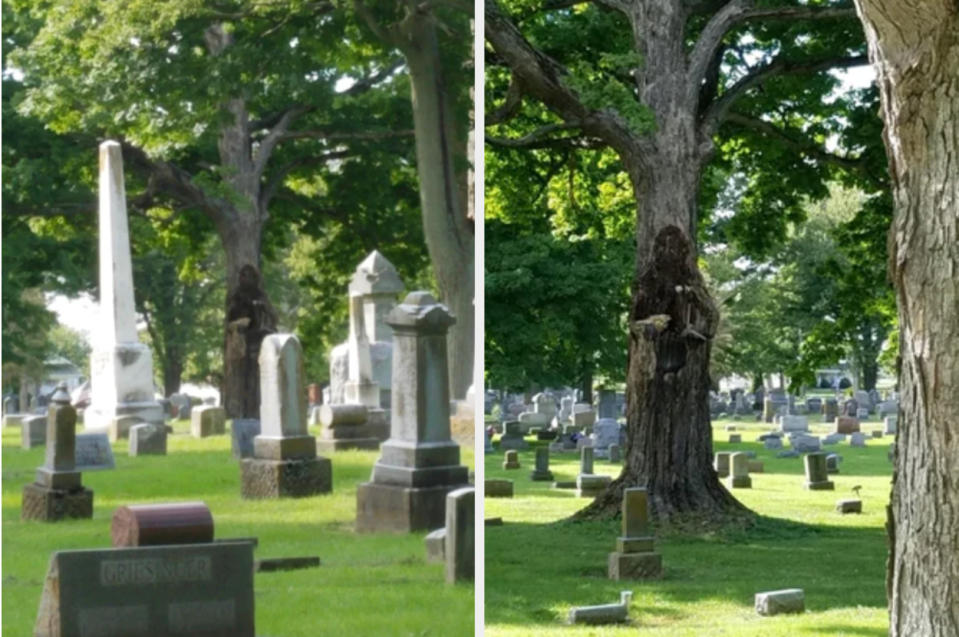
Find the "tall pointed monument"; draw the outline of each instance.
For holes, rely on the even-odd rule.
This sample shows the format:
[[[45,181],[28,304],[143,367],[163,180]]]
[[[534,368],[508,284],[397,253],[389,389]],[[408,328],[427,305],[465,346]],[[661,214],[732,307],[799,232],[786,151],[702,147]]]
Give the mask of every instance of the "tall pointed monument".
[[[99,146],[99,262],[100,316],[93,335],[93,352],[91,356],[91,403],[84,413],[85,428],[89,430],[105,430],[116,416],[136,416],[146,422],[163,423],[163,412],[154,395],[152,351],[138,340],[136,325],[131,257],[121,147],[117,141],[106,141]]]

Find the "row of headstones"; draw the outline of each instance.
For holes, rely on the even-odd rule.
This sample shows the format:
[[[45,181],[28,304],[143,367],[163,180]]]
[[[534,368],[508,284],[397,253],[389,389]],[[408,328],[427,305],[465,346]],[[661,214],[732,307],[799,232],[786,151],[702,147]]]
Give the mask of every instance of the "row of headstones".
[[[752,488],[751,473],[762,473],[764,468],[761,462],[751,459],[751,452],[717,452],[714,456],[714,468],[719,478],[723,479],[725,486],[730,489]],[[828,474],[838,474],[842,457],[837,454],[828,454],[816,451],[803,455],[805,475],[804,488],[811,490],[834,490],[834,483],[828,479]],[[857,499],[847,499],[838,501],[836,509],[842,513],[861,513],[861,501]]]
[[[575,481],[565,482],[553,482],[553,488],[562,489],[575,489],[578,497],[594,497],[606,489],[611,481],[610,476],[594,474],[594,448],[584,445],[580,450],[580,469]],[[554,477],[549,465],[550,452],[548,448],[538,447],[535,453],[535,468],[530,474],[531,481],[553,481]],[[512,480],[497,478],[486,478],[485,483],[484,497],[513,497],[514,485]],[[503,470],[517,470],[521,468],[518,452],[514,450],[509,450],[504,453]],[[619,445],[611,445],[609,449],[612,462],[618,463],[621,459]]]

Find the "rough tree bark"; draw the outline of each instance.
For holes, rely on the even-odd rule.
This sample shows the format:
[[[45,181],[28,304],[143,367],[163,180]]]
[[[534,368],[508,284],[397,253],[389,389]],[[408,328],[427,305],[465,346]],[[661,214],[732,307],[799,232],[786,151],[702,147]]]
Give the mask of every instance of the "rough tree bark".
[[[583,135],[616,151],[629,175],[636,202],[636,262],[629,320],[629,359],[627,375],[627,445],[624,472],[578,516],[605,517],[619,514],[623,487],[645,485],[649,489],[651,509],[660,520],[690,514],[719,521],[746,511],[721,485],[712,466],[712,441],[708,407],[710,347],[719,316],[696,264],[697,202],[702,171],[714,152],[713,138],[720,124],[730,119],[737,98],[772,76],[785,72],[820,71],[831,66],[822,60],[804,65],[775,59],[756,68],[720,94],[715,93],[724,35],[746,20],[853,16],[852,10],[814,7],[756,7],[748,0],[696,5],[713,11],[691,49],[685,46],[692,4],[676,0],[601,0],[602,4],[623,14],[631,26],[635,50],[644,65],[632,70],[638,101],[650,110],[656,123],[653,132],[636,131],[614,110],[589,107],[564,81],[566,71],[560,64],[532,47],[493,0],[486,0],[486,38],[510,72],[521,94],[537,99]],[[761,124],[742,117],[744,126]],[[528,138],[543,141],[535,133]]]
[[[887,586],[890,608],[890,636],[959,637],[959,346],[959,128],[959,4],[951,0],[855,0],[868,38],[870,57],[878,73],[886,145],[896,210],[890,234],[890,272],[896,288],[900,330],[900,412],[891,504],[887,523],[890,537]]]
[[[381,26],[360,0],[353,2],[358,12],[380,39],[398,48],[406,59],[411,81],[416,152],[424,233],[431,262],[442,299],[457,319],[448,333],[448,348],[451,398],[462,399],[473,382],[474,336],[474,243],[473,226],[468,213],[468,117],[459,117],[452,105],[456,99],[450,93],[451,82],[445,77],[437,35],[436,18],[428,4],[407,0],[404,19],[395,25]]]

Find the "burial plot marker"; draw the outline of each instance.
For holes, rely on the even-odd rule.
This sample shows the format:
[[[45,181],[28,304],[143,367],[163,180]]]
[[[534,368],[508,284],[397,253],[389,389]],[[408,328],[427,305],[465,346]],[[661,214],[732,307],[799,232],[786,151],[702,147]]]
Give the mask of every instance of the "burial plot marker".
[[[607,488],[611,481],[610,476],[593,474],[594,460],[594,448],[587,446],[580,448],[581,456],[580,474],[576,478],[577,497],[594,497],[600,494]]]
[[[828,473],[825,453],[817,452],[804,455],[804,463],[806,480],[803,487],[810,490],[834,490],[834,483],[828,479]]]
[[[450,438],[450,409],[447,352],[447,331],[456,319],[429,292],[411,292],[403,302],[390,312],[387,322],[393,329],[392,408],[390,438],[381,447],[381,456],[374,465],[370,482],[359,485],[357,492],[357,530],[363,532],[386,531],[403,532],[434,529],[444,524],[446,495],[457,487],[468,485],[468,469],[460,463],[460,447]]]
[[[330,459],[317,456],[315,438],[308,434],[306,420],[306,395],[304,391],[302,353],[298,339],[293,334],[272,334],[265,337],[262,343],[259,357],[261,402],[260,407],[261,434],[253,438],[254,457],[241,460],[242,497],[250,498],[303,497],[332,491],[332,468]]]
[[[616,551],[609,554],[608,563],[608,577],[613,580],[658,578],[662,573],[662,556],[654,550],[654,537],[649,523],[648,494],[646,488],[628,488],[623,490],[622,515],[622,536],[617,539]]]
[[[538,447],[536,450],[535,463],[535,467],[530,476],[531,481],[553,481],[553,474],[549,468],[549,449],[545,447]]]
[[[45,464],[37,469],[35,483],[24,486],[22,496],[21,518],[52,522],[66,518],[93,518],[93,492],[81,485],[81,473],[76,470],[75,447],[76,410],[71,406],[65,383],[61,383],[52,397],[47,417],[47,439]]]
[[[116,416],[135,416],[140,422],[163,423],[163,409],[154,397],[152,355],[149,347],[139,342],[137,334],[130,246],[121,147],[117,141],[106,141],[99,146],[99,268],[100,312],[93,336],[93,351],[91,357],[91,402],[84,415],[85,429],[104,432]]]
[[[445,560],[445,574],[447,583],[473,579],[475,567],[475,532],[475,514],[474,510],[475,492],[474,487],[464,487],[448,493],[446,497],[445,526],[446,531],[444,552]]]

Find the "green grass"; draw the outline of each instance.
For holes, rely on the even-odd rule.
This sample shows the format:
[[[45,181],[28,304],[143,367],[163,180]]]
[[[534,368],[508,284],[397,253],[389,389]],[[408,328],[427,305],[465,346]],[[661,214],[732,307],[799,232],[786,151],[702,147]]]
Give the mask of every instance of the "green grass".
[[[663,557],[665,576],[659,581],[610,581],[606,575],[607,554],[613,550],[619,522],[570,522],[566,518],[589,502],[569,490],[551,490],[549,483],[529,481],[535,451],[520,452],[521,470],[503,471],[500,452],[485,457],[486,476],[514,479],[514,499],[485,499],[485,517],[503,517],[504,526],[485,528],[485,618],[488,636],[581,635],[629,635],[673,637],[732,636],[738,637],[885,636],[888,630],[884,582],[886,551],[884,508],[889,498],[891,467],[886,455],[892,437],[867,441],[868,448],[852,448],[847,444],[825,447],[844,456],[840,474],[832,476],[836,491],[804,491],[802,458],[776,459],[776,451],[766,451],[755,438],[771,426],[752,422],[714,422],[714,441],[729,440],[723,425],[733,423],[743,435],[743,444],[714,443],[715,451],[754,450],[765,465],[763,474],[752,474],[753,488],[734,490],[736,497],[761,516],[753,528],[696,535],[673,534],[658,538],[657,546]],[[571,606],[612,603],[628,588],[634,593],[628,626],[602,627],[571,627],[562,625]],[[806,590],[806,613],[768,618],[758,616],[752,607],[755,592],[796,587]],[[578,472],[578,454],[552,455],[551,468],[557,480],[572,480]],[[862,486],[863,515],[840,515],[833,509],[837,499],[853,496],[852,486]],[[597,458],[594,471],[616,477],[619,467]],[[813,432],[823,434],[829,426],[812,422]],[[864,432],[881,427],[881,423],[864,423]]]
[[[297,499],[249,501],[240,499],[239,465],[231,456],[229,434],[201,440],[190,438],[188,421],[173,422],[176,434],[169,438],[168,456],[129,457],[126,440],[115,444],[116,470],[83,473],[83,484],[94,491],[94,519],[65,521],[53,524],[20,521],[21,488],[34,479],[34,469],[43,462],[44,449],[21,450],[18,429],[3,430],[2,469],[3,511],[2,634],[27,636],[32,630],[50,555],[56,550],[110,547],[110,518],[118,505],[202,499],[213,512],[216,538],[258,536],[254,558],[319,555],[323,564],[317,569],[258,574],[254,577],[257,635],[275,637],[313,637],[320,635],[473,635],[474,588],[472,584],[445,585],[442,565],[425,563],[424,533],[401,535],[354,533],[356,485],[367,480],[378,453],[358,451],[333,453],[333,494]],[[462,448],[462,463],[472,466],[472,448]]]

